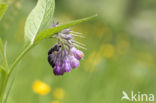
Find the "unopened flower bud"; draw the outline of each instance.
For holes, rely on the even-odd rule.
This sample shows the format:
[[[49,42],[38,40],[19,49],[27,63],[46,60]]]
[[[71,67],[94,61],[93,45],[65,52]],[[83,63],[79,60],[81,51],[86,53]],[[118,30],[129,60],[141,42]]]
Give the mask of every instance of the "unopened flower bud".
[[[68,34],[66,37],[67,40],[69,40],[73,38],[72,35]]]
[[[61,33],[65,34],[69,34],[70,30],[71,29],[65,29],[61,31],[63,32]]]
[[[70,64],[72,68],[76,68],[80,66],[79,60],[78,60],[73,56],[71,56],[70,59]]]
[[[60,65],[56,63],[56,64],[53,71],[55,75],[63,75],[64,73],[63,68],[62,70]]]
[[[84,54],[82,51],[78,50],[74,47],[72,47],[70,51],[72,52],[75,57],[75,58],[79,60],[83,58]]]
[[[62,70],[63,68],[64,72],[70,72],[71,70],[71,68],[69,60],[65,59],[62,65]]]
[[[52,28],[58,26],[59,22],[57,22],[52,25],[51,26]]]

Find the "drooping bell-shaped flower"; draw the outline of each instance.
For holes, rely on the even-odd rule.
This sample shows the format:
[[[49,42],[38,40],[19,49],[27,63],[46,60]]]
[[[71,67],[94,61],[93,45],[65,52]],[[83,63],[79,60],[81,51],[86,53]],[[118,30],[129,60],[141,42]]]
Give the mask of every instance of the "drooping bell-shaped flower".
[[[79,50],[74,47],[73,47],[70,49],[73,54],[75,57],[76,58],[79,60],[81,60],[83,58],[84,54],[83,52]]]
[[[70,59],[70,64],[72,68],[76,68],[80,66],[79,60],[78,60],[73,56],[71,56]]]
[[[62,68],[64,71],[65,72],[70,72],[71,71],[71,67],[70,63],[68,59],[66,59],[63,61]]]
[[[60,64],[56,63],[53,71],[55,75],[63,75],[64,73],[63,69],[62,69]]]

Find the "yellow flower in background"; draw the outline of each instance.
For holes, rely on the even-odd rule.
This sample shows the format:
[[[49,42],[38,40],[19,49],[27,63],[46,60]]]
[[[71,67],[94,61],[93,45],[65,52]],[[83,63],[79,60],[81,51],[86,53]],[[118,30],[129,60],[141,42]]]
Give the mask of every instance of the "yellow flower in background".
[[[121,40],[117,42],[117,50],[119,54],[124,54],[128,52],[130,47],[130,45],[129,41]]]
[[[114,52],[115,52],[114,46],[110,44],[107,44],[103,46],[103,51],[102,49],[103,53],[103,56],[106,58],[110,58],[114,56]]]
[[[86,71],[93,72],[102,61],[104,56],[104,58],[113,58],[115,54],[115,47],[111,44],[102,44],[98,50],[96,51],[94,51],[90,53],[86,62],[84,68]]]
[[[50,103],[61,103],[59,101],[55,100]]]
[[[43,82],[38,80],[36,80],[33,84],[33,91],[38,94],[41,95],[45,95],[49,93],[51,89],[50,86]]]
[[[120,56],[121,55],[126,54],[130,49],[131,44],[130,43],[130,38],[128,34],[122,34],[124,33],[120,34],[117,36],[117,40],[116,45],[117,49],[116,47],[117,51],[116,49],[117,53],[116,54]]]
[[[88,57],[88,59],[85,64],[84,69],[88,71],[89,72],[93,72],[96,68],[97,65],[100,64],[101,60],[102,60],[102,56],[101,51],[95,52],[97,51],[94,51],[90,53]]]
[[[63,89],[61,88],[58,88],[54,89],[54,90],[53,94],[54,98],[61,100],[64,98],[64,94],[65,94]]]
[[[110,41],[111,40],[113,35],[112,36],[112,31],[109,27],[105,26],[102,26],[104,25],[100,22],[97,22],[92,30],[92,32],[96,32],[95,33],[99,39],[102,39],[104,41]],[[89,30],[89,29],[88,28],[88,30]]]
[[[15,7],[18,9],[20,9],[22,7],[20,2],[18,1],[15,3]]]

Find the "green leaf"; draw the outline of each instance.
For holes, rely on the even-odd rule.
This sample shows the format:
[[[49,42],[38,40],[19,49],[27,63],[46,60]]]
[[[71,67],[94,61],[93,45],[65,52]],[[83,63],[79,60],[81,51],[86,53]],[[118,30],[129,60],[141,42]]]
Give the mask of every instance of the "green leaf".
[[[0,20],[1,20],[8,6],[7,4],[0,4]]]
[[[31,42],[32,45],[33,43],[35,38],[39,31],[42,31],[48,28],[50,25],[51,24],[54,11],[55,5],[55,0],[38,0],[38,2],[36,6],[31,12],[28,17],[26,21],[25,28],[25,36],[24,34],[25,41],[30,42]]]
[[[2,97],[4,85],[6,76],[6,72],[3,66],[0,65],[0,103],[2,101]]]
[[[2,86],[1,85],[4,79],[4,75],[6,74],[5,68],[1,65],[0,66],[0,86]],[[0,87],[0,92],[1,91],[1,87]]]
[[[0,72],[5,71],[5,69],[1,64],[0,67]]]
[[[39,33],[36,37],[34,43],[35,44],[39,43],[40,41],[52,35],[53,34],[54,34],[66,28],[68,28],[77,24],[81,23],[85,21],[87,21],[97,16],[98,15],[93,15],[95,16],[92,16],[85,18],[73,21],[70,22],[62,25],[60,25],[56,27],[49,29],[48,29],[44,31]]]
[[[4,47],[1,37],[0,39],[0,50],[3,55],[4,52]]]
[[[6,54],[6,51],[7,41],[4,46],[3,43],[0,37],[0,49],[2,56],[3,64],[5,68],[8,68],[8,66]]]

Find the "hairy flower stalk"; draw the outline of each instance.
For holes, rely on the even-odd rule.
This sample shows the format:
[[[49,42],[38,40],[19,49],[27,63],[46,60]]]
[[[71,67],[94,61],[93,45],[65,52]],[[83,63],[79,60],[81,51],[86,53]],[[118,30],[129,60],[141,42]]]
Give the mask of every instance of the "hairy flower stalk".
[[[74,69],[80,66],[80,62],[79,61],[83,58],[84,54],[82,51],[78,50],[75,46],[82,47],[83,49],[83,47],[79,45],[84,45],[74,40],[74,36],[79,36],[79,33],[71,31],[70,29],[65,29],[60,32],[56,33],[53,37],[57,38],[58,40],[57,44],[56,44],[49,50],[48,55],[48,60],[49,64],[53,67],[53,71],[55,75],[62,75],[66,72],[70,72],[72,67]],[[51,26],[54,27],[55,27],[59,24],[57,23],[56,23]]]

